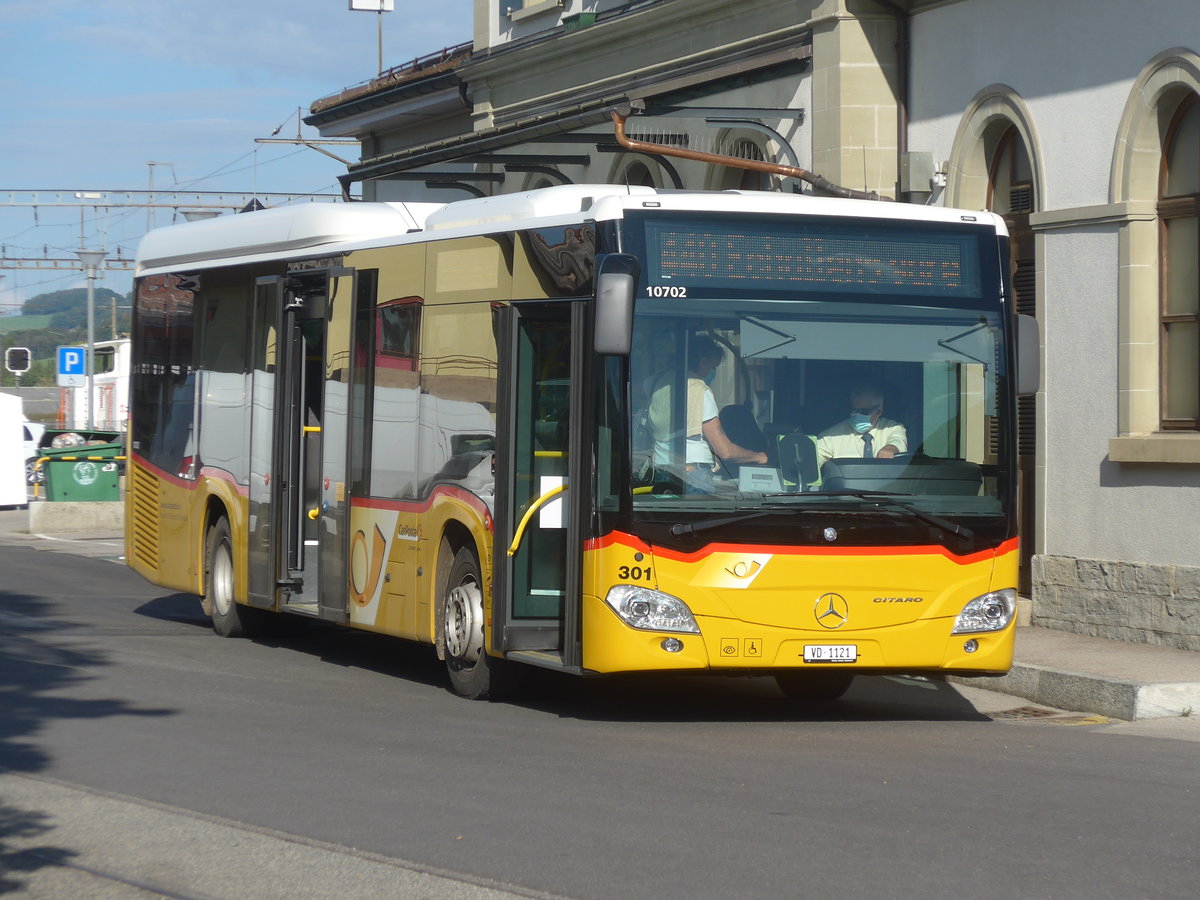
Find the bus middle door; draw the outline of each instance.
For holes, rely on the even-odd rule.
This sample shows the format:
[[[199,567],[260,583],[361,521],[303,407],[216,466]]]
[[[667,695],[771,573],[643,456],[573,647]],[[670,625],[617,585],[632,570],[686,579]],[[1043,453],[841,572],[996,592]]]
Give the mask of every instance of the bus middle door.
[[[252,385],[251,444],[249,600],[252,605],[317,615],[319,611],[319,540],[322,506],[322,424],[324,413],[324,367],[326,286],[324,275],[317,279],[295,280],[261,279],[257,285],[255,311],[255,362]]]

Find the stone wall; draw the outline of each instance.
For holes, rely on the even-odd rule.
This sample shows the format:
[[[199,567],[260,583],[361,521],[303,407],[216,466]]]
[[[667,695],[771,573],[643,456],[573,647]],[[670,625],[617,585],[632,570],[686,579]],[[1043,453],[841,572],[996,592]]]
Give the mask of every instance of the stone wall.
[[[39,422],[53,427],[57,420],[61,403],[60,398],[60,389],[56,387],[10,387],[0,388],[0,393],[8,394],[20,397],[22,401],[25,418],[31,421]]]
[[[1032,624],[1086,635],[1200,651],[1200,567],[1112,561],[1047,555],[1033,557],[1033,601]]]

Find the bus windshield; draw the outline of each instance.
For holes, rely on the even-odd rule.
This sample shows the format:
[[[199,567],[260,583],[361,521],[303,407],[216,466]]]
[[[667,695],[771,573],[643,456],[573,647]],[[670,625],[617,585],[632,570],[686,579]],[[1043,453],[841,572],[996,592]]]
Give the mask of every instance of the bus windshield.
[[[881,238],[840,225],[841,235],[822,235],[819,248],[799,227],[781,237],[778,228],[750,236],[757,245],[768,244],[755,276],[739,276],[735,267],[743,234],[722,242],[712,239],[715,226],[701,224],[702,246],[683,253],[667,244],[685,239],[654,222],[647,230],[648,282],[637,302],[630,370],[633,512],[740,509],[774,505],[829,508],[886,497],[937,516],[996,518],[1005,514],[1004,442],[1009,440],[1003,391],[1007,389],[995,236],[991,234],[991,261],[977,229],[920,235],[921,247],[906,243],[899,229]],[[853,257],[835,258],[830,244],[857,238]]]

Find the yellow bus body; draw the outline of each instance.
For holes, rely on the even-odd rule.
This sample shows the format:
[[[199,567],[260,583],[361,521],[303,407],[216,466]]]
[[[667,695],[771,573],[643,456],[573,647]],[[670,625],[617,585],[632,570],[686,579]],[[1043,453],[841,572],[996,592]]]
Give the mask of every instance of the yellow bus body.
[[[691,555],[655,550],[631,536],[616,535],[595,543],[586,551],[583,605],[583,667],[604,673],[667,670],[725,671],[831,667],[862,671],[957,671],[978,674],[1003,673],[1011,667],[1015,624],[995,633],[952,635],[954,620],[966,602],[988,591],[1016,585],[1018,553],[1015,539],[997,549],[958,559],[940,547],[852,548],[836,550],[752,545],[711,545]],[[631,572],[642,574],[637,584],[682,598],[694,615],[701,634],[637,630],[623,623],[603,599],[609,588]],[[854,644],[857,648],[857,661],[820,666],[803,662],[804,644]],[[816,615],[825,608],[820,599],[832,593],[843,597],[848,611],[845,624],[836,629],[822,628]],[[671,653],[662,646],[669,637],[682,642],[682,649]],[[970,639],[978,646],[972,653],[963,648]]]
[[[235,548],[247,545],[248,500],[244,488],[239,488],[231,478],[218,473],[202,473],[193,481],[166,473],[131,455],[127,465],[127,476],[133,489],[129,493],[134,502],[126,514],[125,531],[128,564],[134,571],[158,585],[203,596],[207,510],[214,505],[222,507],[228,520]],[[247,573],[244,564],[234,566],[236,597],[243,603],[247,596]]]
[[[463,491],[439,487],[427,500],[413,503],[356,499],[351,505],[347,588],[349,592],[349,625],[428,643],[436,641],[436,603],[437,571],[442,537],[451,528],[462,529],[481,552],[481,574],[484,585],[491,585],[491,559],[485,548],[492,547],[490,515],[479,499]]]
[[[347,566],[348,626],[433,644],[436,636],[436,574],[441,538],[451,526],[460,529],[480,548],[483,583],[491,585],[491,517],[479,499],[461,490],[437,489],[428,499],[415,503],[357,500],[351,504]],[[216,508],[228,519],[233,547],[246,548],[249,537],[247,496],[229,478],[201,473],[194,481],[172,476],[132,458],[127,469],[139,504],[126,518],[127,561],[134,571],[160,586],[203,596],[206,530],[210,510]],[[236,602],[245,603],[248,595],[248,576],[244,553],[234,554],[234,589]]]
[[[940,547],[821,548],[714,544],[688,555],[654,548],[630,535],[614,534],[584,549],[582,609],[583,670],[600,674],[661,671],[759,672],[792,668],[836,668],[864,672],[898,671],[1003,674],[1012,664],[1015,625],[986,634],[951,634],[955,618],[969,599],[1017,583],[1017,540],[963,558]],[[442,537],[450,527],[464,528],[481,552],[483,584],[492,584],[492,522],[481,502],[465,492],[439,490],[420,504],[361,500],[351,503],[347,588],[350,626],[427,643],[436,642],[436,571]],[[150,524],[143,509],[126,518],[129,561],[133,569],[161,586],[202,595],[206,512],[216,502],[228,517],[235,546],[246,546],[248,499],[229,479],[202,475],[192,482],[158,473],[132,460],[129,469],[144,503],[146,481],[155,485],[158,501]],[[699,626],[700,634],[639,630],[624,624],[602,598],[617,583],[635,583],[684,599]],[[853,644],[857,650],[854,663],[804,664],[805,644]],[[822,627],[817,618],[829,593],[845,598],[846,623],[835,629]],[[239,560],[234,566],[236,599],[245,603],[247,588],[246,564]],[[485,615],[491,624],[491,590],[485,591]],[[683,645],[673,653],[663,647],[672,637]]]

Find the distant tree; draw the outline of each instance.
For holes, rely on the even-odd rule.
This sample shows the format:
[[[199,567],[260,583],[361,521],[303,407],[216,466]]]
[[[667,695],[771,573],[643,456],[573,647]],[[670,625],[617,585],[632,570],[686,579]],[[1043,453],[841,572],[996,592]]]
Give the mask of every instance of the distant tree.
[[[24,316],[5,316],[6,327],[0,343],[3,347],[16,346],[27,347],[31,353],[31,368],[20,379],[21,386],[47,386],[56,384],[56,353],[59,346],[81,346],[87,342],[87,290],[82,288],[40,294],[26,301],[23,308]],[[128,336],[131,329],[131,295],[122,295],[106,288],[97,288],[94,293],[94,337],[98,342],[114,338],[112,326],[114,301],[116,306],[116,337]],[[0,386],[13,386],[16,382],[16,376],[4,369],[0,355]],[[39,327],[26,330],[19,327],[20,320],[27,317],[36,320]],[[45,316],[50,316],[49,328],[43,326]]]
[[[81,327],[86,329],[87,309],[87,292],[85,288],[75,288],[38,295],[26,301],[23,310],[25,315],[51,315],[51,329],[61,331]],[[97,288],[94,293],[94,305],[97,339],[107,339],[111,330],[111,310],[114,302],[118,308],[118,330],[120,330],[122,311],[127,324],[129,318],[128,311],[119,308],[130,305],[127,298],[107,288]]]

